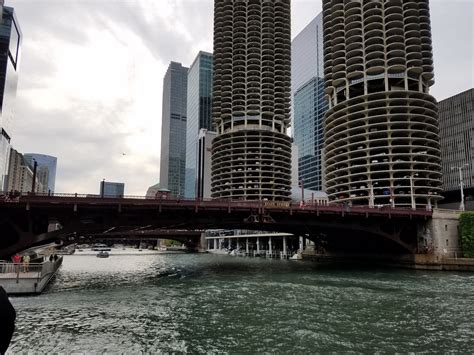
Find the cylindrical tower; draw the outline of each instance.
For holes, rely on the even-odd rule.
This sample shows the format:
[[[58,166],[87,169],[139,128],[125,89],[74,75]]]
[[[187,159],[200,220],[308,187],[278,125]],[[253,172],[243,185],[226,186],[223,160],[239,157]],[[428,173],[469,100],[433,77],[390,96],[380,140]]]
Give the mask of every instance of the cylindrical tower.
[[[430,20],[428,0],[375,0],[369,1],[323,0],[325,71],[326,90],[330,107],[325,118],[325,172],[327,192],[331,201],[367,205],[390,205],[399,207],[422,206],[430,205],[440,199],[441,184],[440,147],[438,129],[437,101],[429,94],[429,87],[434,83]]]
[[[290,120],[290,81],[291,51],[290,0],[215,0],[214,15],[214,50],[213,119],[216,127],[217,135],[213,142],[212,155],[212,198],[285,201],[290,199],[291,169],[291,140],[286,133]]]

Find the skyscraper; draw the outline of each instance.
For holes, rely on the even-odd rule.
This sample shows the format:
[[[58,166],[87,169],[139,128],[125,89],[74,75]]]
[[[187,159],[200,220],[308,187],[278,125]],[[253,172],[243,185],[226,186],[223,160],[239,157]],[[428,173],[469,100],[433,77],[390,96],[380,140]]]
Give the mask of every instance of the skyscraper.
[[[324,89],[323,32],[322,13],[311,21],[294,39],[292,43],[292,83],[293,129],[294,142],[298,147],[298,154],[299,180],[304,182],[304,187],[314,190],[323,190],[323,171],[322,156],[324,132],[324,116],[328,107]]]
[[[161,144],[160,173],[160,187],[170,189],[172,197],[184,197],[185,179],[186,141],[187,82],[188,68],[184,67],[179,63],[171,62],[164,78],[163,93]]]
[[[212,172],[212,198],[289,201],[290,197],[291,169],[291,140],[287,133],[287,128],[290,122],[290,71],[291,65],[290,0],[274,1],[255,0],[250,2],[215,0],[214,13],[214,67],[213,90],[213,119],[216,126],[217,136],[213,141]]]
[[[34,192],[45,193],[47,192],[47,177],[45,177],[41,169],[37,170],[36,175],[34,172],[34,166],[30,165],[28,161],[24,158],[23,154],[19,153],[14,149],[12,147],[9,156],[9,171],[7,183],[8,184],[7,191],[32,192],[33,184],[33,178],[35,178]]]
[[[197,178],[198,136],[201,129],[212,130],[212,119],[211,115],[212,109],[212,62],[213,64],[212,54],[204,52],[200,52],[189,69],[188,76],[187,99],[187,116],[186,139],[186,165],[185,188],[185,198],[196,198]]]
[[[217,133],[204,129],[199,130],[198,144],[197,171],[197,179],[196,196],[200,199],[207,199],[211,198],[211,180],[212,146],[212,142]]]
[[[42,154],[32,153],[28,153],[24,154],[24,159],[28,162],[30,166],[33,166],[33,161],[36,161],[38,165],[38,171],[42,177],[45,174],[47,174],[47,179],[44,177],[42,182],[47,182],[46,192],[54,193],[55,189],[55,184],[57,165],[57,157]]]
[[[457,191],[456,198],[459,196],[460,185],[459,168],[463,168],[463,183],[465,190],[474,192],[474,89],[470,89],[439,102],[439,115],[441,150],[443,174],[443,187],[445,191]]]
[[[437,102],[428,92],[434,81],[429,4],[428,0],[351,1],[337,0],[323,0],[325,73],[326,91],[329,101],[329,110],[325,117],[325,170],[327,190],[330,200],[365,205],[428,206],[440,199],[441,183],[441,168]]]
[[[17,85],[17,73],[19,66],[22,36],[20,28],[13,8],[3,6],[3,0],[0,4],[0,101],[0,190],[7,190],[7,176],[9,163],[10,143],[13,127],[13,118],[14,102],[16,97]]]

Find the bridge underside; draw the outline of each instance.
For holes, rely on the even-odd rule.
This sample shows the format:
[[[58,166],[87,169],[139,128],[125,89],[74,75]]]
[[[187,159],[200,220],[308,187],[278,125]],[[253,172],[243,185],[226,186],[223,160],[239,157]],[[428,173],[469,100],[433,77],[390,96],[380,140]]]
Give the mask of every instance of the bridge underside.
[[[417,227],[424,222],[424,218],[402,218],[382,216],[363,216],[337,212],[320,214],[313,211],[300,211],[290,214],[286,211],[272,210],[212,210],[188,208],[172,209],[160,209],[143,206],[114,206],[94,205],[82,208],[75,205],[69,207],[49,205],[47,207],[30,205],[26,208],[22,206],[0,210],[2,217],[0,221],[0,257],[5,258],[23,249],[57,240],[79,241],[80,236],[100,240],[108,238],[128,238],[152,237],[177,240],[191,245],[199,242],[200,231],[207,229],[241,229],[284,232],[306,237],[328,252],[363,253],[414,254],[417,250]],[[47,232],[51,225],[61,225],[61,230]]]

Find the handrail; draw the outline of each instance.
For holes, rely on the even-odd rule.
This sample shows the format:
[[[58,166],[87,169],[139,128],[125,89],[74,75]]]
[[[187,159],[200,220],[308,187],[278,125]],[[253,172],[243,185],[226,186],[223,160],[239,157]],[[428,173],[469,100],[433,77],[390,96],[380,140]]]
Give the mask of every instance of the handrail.
[[[15,276],[10,278],[20,279],[23,278],[41,278],[46,275],[54,272],[55,268],[57,264],[62,262],[62,258],[60,255],[57,260],[53,261],[45,261],[41,263],[22,263],[4,262],[0,263],[0,278],[6,278],[7,274],[14,274]]]
[[[351,206],[334,203],[330,204],[326,201],[319,201],[300,203],[302,202],[270,201],[252,201],[220,199],[197,199],[167,198],[140,196],[104,196],[92,194],[50,193],[13,192],[0,192],[0,202],[36,202],[52,200],[73,199],[66,201],[72,203],[81,203],[87,199],[92,203],[133,203],[134,200],[139,200],[145,204],[157,204],[165,206],[183,205],[197,207],[245,208],[258,209],[276,211],[324,211],[346,213],[356,213],[389,214],[431,215],[433,211],[422,208],[412,209],[408,207],[393,207],[384,205],[371,207],[367,206]]]

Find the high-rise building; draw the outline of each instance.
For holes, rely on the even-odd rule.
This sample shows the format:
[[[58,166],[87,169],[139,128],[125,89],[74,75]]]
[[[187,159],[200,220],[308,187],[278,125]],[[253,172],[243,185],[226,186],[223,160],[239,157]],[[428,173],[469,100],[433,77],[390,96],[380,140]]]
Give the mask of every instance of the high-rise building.
[[[100,182],[100,195],[103,197],[118,197],[120,198],[124,196],[124,189],[125,185],[124,183],[114,182],[108,182],[104,180]]]
[[[57,165],[57,158],[53,156],[41,154],[33,153],[28,153],[24,154],[25,161],[26,159],[31,167],[33,165],[35,160],[38,165],[38,171],[42,176],[46,174],[43,178],[43,183],[47,181],[47,192],[54,193],[55,189],[55,184]]]
[[[311,21],[292,41],[292,97],[293,119],[293,133],[294,141],[298,147],[298,153],[299,181],[304,181],[304,186],[311,190],[323,190],[323,171],[322,156],[324,132],[324,116],[328,107],[324,89],[323,27],[322,18],[322,13]]]
[[[41,180],[43,179],[41,171],[38,176],[38,169],[35,175],[34,168],[23,156],[24,155],[12,148],[9,154],[9,171],[7,183],[7,191],[31,192],[33,187],[33,177],[35,180],[34,192],[44,193],[47,192],[47,180],[45,185]]]
[[[216,126],[217,135],[213,142],[212,171],[212,198],[290,201],[291,170],[291,139],[287,134],[287,128],[290,123],[290,71],[291,67],[290,0],[272,1],[259,0],[247,1],[233,1],[215,0],[214,13],[214,66],[213,89],[213,120]]]
[[[336,0],[323,0],[325,89],[329,100],[329,110],[325,117],[325,166],[326,188],[331,201],[366,205],[419,206],[429,206],[440,199],[441,185],[441,167],[437,102],[429,93],[429,88],[434,82],[429,0],[352,1]]]
[[[439,102],[439,117],[441,149],[443,180],[443,187],[445,191],[460,191],[460,183],[459,168],[462,168],[463,183],[465,190],[471,190],[474,194],[474,89],[470,89]]]
[[[199,132],[197,153],[197,168],[196,191],[196,196],[200,199],[207,199],[211,198],[211,173],[212,151],[212,143],[216,135],[216,132],[209,131],[206,129],[201,129]]]
[[[184,197],[185,181],[186,141],[187,82],[188,68],[184,67],[179,63],[171,62],[164,78],[163,93],[161,144],[160,173],[160,187],[165,188],[170,190],[173,197]]]
[[[291,178],[291,186],[294,187],[298,186],[300,181],[299,178],[299,164],[298,162],[299,158],[298,147],[294,142],[292,145],[292,160],[291,167],[292,165]]]
[[[187,94],[187,115],[186,138],[186,162],[185,185],[185,198],[195,198],[198,189],[197,180],[198,135],[201,129],[212,130],[212,65],[213,61],[212,54],[204,52],[200,52],[191,66],[188,73]]]
[[[2,1],[0,4],[0,104],[0,190],[7,190],[7,178],[9,163],[9,155],[11,147],[10,141],[13,133],[13,113],[17,87],[17,72],[19,68],[21,41],[22,43],[22,34],[13,8],[4,6]]]

